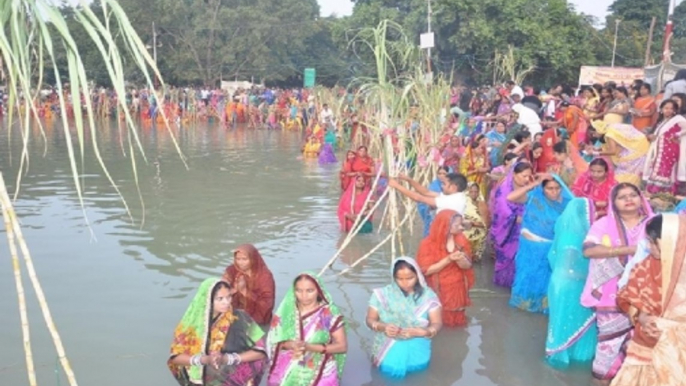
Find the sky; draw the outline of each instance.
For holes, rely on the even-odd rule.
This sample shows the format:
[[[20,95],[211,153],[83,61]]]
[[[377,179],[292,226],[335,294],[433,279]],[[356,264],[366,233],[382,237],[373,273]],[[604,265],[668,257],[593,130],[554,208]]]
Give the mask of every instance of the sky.
[[[608,7],[614,0],[570,0],[571,3],[574,4],[577,11],[595,16],[603,20],[606,15]],[[353,3],[349,0],[318,0],[321,7],[321,14],[324,16],[328,16],[334,13],[341,17],[352,13]]]

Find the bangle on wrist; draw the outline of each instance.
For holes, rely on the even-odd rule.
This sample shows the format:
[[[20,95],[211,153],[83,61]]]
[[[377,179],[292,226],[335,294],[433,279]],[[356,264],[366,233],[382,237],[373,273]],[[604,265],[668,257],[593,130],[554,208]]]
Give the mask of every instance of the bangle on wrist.
[[[327,345],[325,344],[323,344],[323,348],[322,353],[326,355],[327,353]]]

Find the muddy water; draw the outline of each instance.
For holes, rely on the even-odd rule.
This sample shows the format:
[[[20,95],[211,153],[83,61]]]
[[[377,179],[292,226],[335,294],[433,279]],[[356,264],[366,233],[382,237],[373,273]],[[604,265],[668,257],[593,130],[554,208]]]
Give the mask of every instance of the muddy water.
[[[299,134],[264,131],[226,130],[211,126],[178,131],[179,144],[188,159],[189,170],[184,169],[168,133],[151,129],[141,131],[141,142],[147,157],[147,165],[138,157],[140,190],[146,208],[143,213],[132,178],[128,146],[122,143],[117,127],[104,125],[99,135],[100,151],[130,207],[135,223],[131,222],[120,199],[98,168],[91,147],[84,156],[85,213],[91,226],[86,225],[68,168],[63,133],[57,128],[47,128],[47,152],[40,138],[30,145],[30,169],[22,181],[20,199],[15,204],[55,321],[80,385],[90,386],[149,385],[175,385],[165,365],[171,335],[200,281],[209,276],[219,276],[231,258],[230,249],[245,242],[256,244],[276,277],[278,302],[292,278],[302,270],[319,270],[342,242],[335,215],[339,191],[336,185],[338,166],[321,167],[314,162],[298,160],[300,141]],[[348,320],[349,353],[343,385],[587,385],[589,367],[557,372],[543,362],[547,318],[512,310],[507,305],[507,293],[490,285],[492,262],[476,267],[478,277],[467,329],[441,331],[434,344],[434,354],[430,370],[397,383],[380,378],[370,364],[371,332],[362,324],[371,289],[389,283],[389,251],[380,251],[344,277],[334,275],[355,261],[380,240],[379,234],[359,236],[327,275],[326,284]],[[27,385],[14,280],[4,233],[0,239],[0,303],[0,377],[2,385]],[[27,276],[23,276],[29,302],[33,348],[40,385],[66,385]],[[4,127],[0,133],[0,167],[13,190],[21,148],[16,131],[10,140]],[[417,238],[407,244],[410,252],[416,251]]]

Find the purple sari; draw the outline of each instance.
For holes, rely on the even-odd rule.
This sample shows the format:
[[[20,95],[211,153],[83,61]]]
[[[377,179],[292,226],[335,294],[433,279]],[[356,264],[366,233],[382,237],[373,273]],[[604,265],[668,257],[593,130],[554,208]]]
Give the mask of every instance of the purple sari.
[[[329,143],[325,143],[323,146],[318,158],[319,165],[320,164],[327,164],[336,163],[337,161],[332,145]]]
[[[518,249],[521,224],[518,220],[522,217],[525,205],[516,203],[509,202],[507,199],[508,194],[514,190],[514,166],[510,171],[505,179],[498,185],[492,193],[490,199],[489,208],[492,215],[492,219],[490,231],[490,235],[496,254],[494,281],[495,285],[506,287],[511,287],[513,283],[515,271],[515,265],[514,260]]]

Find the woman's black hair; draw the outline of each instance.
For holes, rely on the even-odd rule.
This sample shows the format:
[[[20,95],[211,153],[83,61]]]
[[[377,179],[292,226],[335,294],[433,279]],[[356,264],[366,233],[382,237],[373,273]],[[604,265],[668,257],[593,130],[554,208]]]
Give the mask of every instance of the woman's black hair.
[[[503,163],[507,163],[507,162],[517,158],[518,157],[517,154],[513,153],[506,153],[503,159]]]
[[[555,153],[562,154],[567,154],[567,149],[566,142],[562,141],[557,143],[553,146],[553,150]]]
[[[637,91],[641,92],[640,91],[641,88],[645,88],[647,89],[649,93],[652,93],[652,86],[648,83],[643,82],[637,87]]]
[[[656,128],[663,122],[665,118],[663,112],[662,114],[662,110],[666,105],[671,104],[673,109],[674,109],[676,115],[680,115],[680,110],[685,110],[684,109],[683,107],[680,109],[677,102],[671,99],[667,99],[662,102],[659,107],[659,112],[657,121],[655,127]],[[682,103],[685,103],[684,101],[682,99]]]
[[[473,149],[475,149],[479,147],[479,143],[478,140],[475,139],[472,143],[471,141],[470,147]]]
[[[609,166],[607,162],[602,158],[597,158],[593,160],[592,160],[590,164],[589,163],[589,168],[592,166],[601,166],[604,168],[605,172],[608,172],[609,170]]]
[[[425,289],[421,286],[419,279],[419,274],[416,269],[413,265],[403,260],[399,260],[394,264],[393,271],[393,277],[395,278],[398,271],[402,269],[408,269],[414,273],[417,277],[417,280],[414,286],[414,299],[415,303],[423,294]],[[401,290],[405,296],[409,295],[401,288]]]
[[[515,166],[513,171],[515,175],[516,174],[519,174],[527,170],[533,170],[532,165],[527,162],[520,162]]]
[[[447,166],[439,166],[437,172],[441,170],[446,171],[444,172],[448,173],[450,172],[450,168]]]
[[[645,230],[646,230],[646,234],[653,242],[657,242],[657,240],[661,239],[662,230],[663,226],[663,218],[662,213],[650,219],[647,223]]]
[[[530,132],[525,130],[526,131],[521,131],[516,134],[515,133],[514,139],[517,143],[521,144],[526,138],[530,138],[531,136]]]
[[[686,113],[686,94],[682,93],[676,93],[672,95],[670,99],[675,97],[679,99],[681,102],[681,108],[676,108],[677,114],[682,114]]]
[[[247,332],[249,326],[247,322],[249,317],[240,310],[233,310],[234,314],[239,317],[232,323],[230,332],[226,337],[221,351],[224,353],[235,352],[243,352],[253,347],[255,343],[249,336]],[[211,297],[212,301],[210,306],[208,318],[213,322],[213,311],[214,299],[219,290],[224,289],[224,288],[230,291],[232,287],[228,282],[222,281],[218,281],[211,290]],[[208,351],[210,342],[208,339],[205,350]]]
[[[626,88],[622,86],[615,88],[616,91],[621,93],[625,95],[626,96],[628,96],[628,92]]]
[[[686,80],[686,69],[681,69],[679,70],[678,70],[673,79],[673,81],[684,80]]]
[[[545,188],[548,184],[552,182],[556,183],[561,186],[559,182],[553,178],[554,179],[547,179],[542,181],[542,187]]]
[[[313,278],[306,274],[302,274],[300,275],[299,275],[295,278],[293,284],[293,288],[300,281],[306,279],[312,281],[317,289],[318,294],[317,295],[317,301],[321,303],[321,302],[326,301],[325,300],[322,295],[318,284],[317,283]]]
[[[542,144],[538,142],[537,142],[532,145],[532,152],[540,148],[542,148]]]

